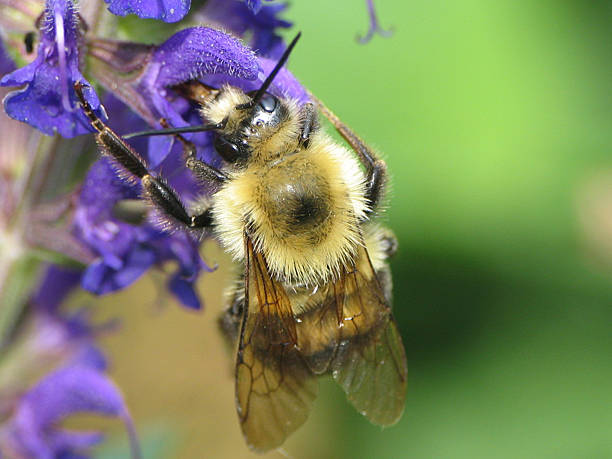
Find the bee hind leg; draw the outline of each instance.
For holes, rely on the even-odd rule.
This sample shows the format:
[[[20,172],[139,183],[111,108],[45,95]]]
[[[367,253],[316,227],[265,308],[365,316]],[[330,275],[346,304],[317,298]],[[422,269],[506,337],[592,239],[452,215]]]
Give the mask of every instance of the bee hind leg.
[[[324,116],[328,119],[339,133],[356,153],[367,172],[366,181],[366,192],[365,196],[369,204],[366,216],[375,213],[384,195],[384,191],[387,180],[387,170],[386,163],[349,127],[340,120],[335,114],[313,95],[309,94],[310,97]]]
[[[239,335],[244,309],[244,295],[243,293],[244,287],[239,287],[234,290],[230,300],[229,305],[218,320],[219,327],[228,343],[232,346],[237,342]]]

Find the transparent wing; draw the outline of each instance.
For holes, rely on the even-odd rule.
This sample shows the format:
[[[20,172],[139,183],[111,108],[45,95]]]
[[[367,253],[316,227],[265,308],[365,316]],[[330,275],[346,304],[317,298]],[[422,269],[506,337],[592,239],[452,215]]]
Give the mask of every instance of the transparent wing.
[[[307,313],[301,316],[297,331],[300,349],[311,370],[318,375],[330,371],[333,377],[345,391],[350,402],[373,423],[380,425],[390,425],[399,420],[403,410],[406,390],[407,368],[403,345],[382,288],[365,248],[360,248],[354,265],[346,266],[338,280],[325,286],[311,298]]]
[[[346,393],[348,399],[360,413],[364,414],[372,423],[384,426],[392,425],[399,420],[404,409],[407,377],[407,366],[404,348],[389,306],[365,248],[360,248],[357,264],[346,271],[342,281],[343,293],[343,320],[339,330],[340,334],[339,343],[331,365],[332,375]]]
[[[258,451],[266,451],[280,446],[288,436],[304,423],[310,411],[318,389],[317,382],[296,348],[297,338],[294,318],[289,300],[282,286],[270,277],[265,260],[261,253],[256,253],[250,240],[245,236],[247,263],[245,294],[245,314],[242,325],[236,364],[236,387],[237,407],[243,433],[249,446]]]

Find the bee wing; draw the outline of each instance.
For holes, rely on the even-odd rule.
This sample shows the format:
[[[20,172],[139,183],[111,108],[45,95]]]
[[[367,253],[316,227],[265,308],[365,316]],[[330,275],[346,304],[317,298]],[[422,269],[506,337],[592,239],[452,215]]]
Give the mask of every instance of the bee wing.
[[[402,414],[406,394],[407,366],[403,345],[382,287],[365,248],[360,247],[354,264],[345,267],[337,280],[328,284],[313,296],[306,308],[308,312],[302,314],[297,328],[301,353],[315,375],[330,372],[346,393],[349,401],[373,423],[384,426],[394,424]]]
[[[394,424],[399,420],[404,408],[407,377],[407,366],[404,348],[396,325],[379,280],[373,268],[366,249],[361,246],[356,265],[347,267],[333,290],[341,305],[342,322],[338,329],[339,333],[338,344],[331,367],[333,377],[345,391],[348,399],[360,413],[364,415],[374,424],[385,426]],[[343,293],[338,295],[339,289]]]
[[[318,390],[317,382],[296,348],[297,338],[293,313],[288,297],[282,286],[270,277],[263,254],[254,251],[252,242],[245,235],[246,270],[245,311],[240,336],[236,367],[236,390],[237,408],[242,430],[249,445],[254,449],[263,452],[277,447],[306,420]]]

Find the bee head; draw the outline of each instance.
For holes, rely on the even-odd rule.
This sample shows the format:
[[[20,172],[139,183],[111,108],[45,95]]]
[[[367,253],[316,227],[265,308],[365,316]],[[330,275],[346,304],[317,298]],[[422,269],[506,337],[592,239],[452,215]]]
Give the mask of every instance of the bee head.
[[[224,160],[230,163],[238,163],[247,161],[250,157],[253,149],[276,133],[283,122],[288,116],[288,111],[285,105],[275,96],[267,92],[263,93],[255,99],[256,94],[244,92],[236,87],[224,86],[219,91],[218,95],[209,103],[204,105],[202,109],[202,117],[223,128],[216,130],[216,137],[214,143],[215,149]]]
[[[252,149],[259,143],[264,142],[276,132],[281,124],[289,115],[287,106],[267,90],[280,70],[286,62],[291,52],[301,35],[299,32],[289,45],[273,69],[259,89],[246,93],[238,88],[228,85],[215,89],[196,81],[184,84],[174,88],[189,98],[202,103],[201,115],[211,123],[200,126],[195,126],[140,132],[124,136],[128,138],[145,135],[163,135],[190,132],[213,131],[217,134],[214,143],[214,147],[221,157],[229,163],[238,163],[247,161],[251,156]]]
[[[267,91],[276,76],[287,60],[291,52],[301,35],[299,32],[289,45],[271,72],[258,90],[246,93],[237,88],[230,86],[224,86],[213,96],[209,102],[204,104],[202,110],[203,117],[209,120],[214,124],[223,126],[218,132],[214,144],[216,150],[225,161],[232,163],[244,162],[249,159],[253,147],[260,142],[264,142],[276,132],[279,126],[288,116],[287,107],[275,96]]]

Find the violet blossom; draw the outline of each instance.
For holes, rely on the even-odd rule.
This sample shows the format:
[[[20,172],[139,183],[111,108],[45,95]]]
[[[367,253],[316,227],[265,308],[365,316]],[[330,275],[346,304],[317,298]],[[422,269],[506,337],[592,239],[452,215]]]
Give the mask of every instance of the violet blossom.
[[[57,132],[64,137],[71,137],[93,131],[88,120],[76,102],[76,97],[72,88],[75,82],[81,82],[84,86],[85,97],[99,116],[103,116],[98,97],[87,80],[82,75],[79,68],[79,51],[78,47],[80,38],[79,20],[71,0],[48,0],[40,30],[40,41],[36,58],[32,63],[5,76],[0,81],[1,86],[15,86],[26,85],[23,89],[12,92],[4,100],[4,109],[9,116],[17,120],[27,123],[49,135]]]
[[[256,11],[240,0],[209,0],[201,10],[195,15],[199,22],[217,24],[226,30],[238,36],[251,35],[249,44],[258,56],[264,56],[274,58],[280,58],[285,48],[282,38],[278,33],[278,29],[291,27],[292,23],[278,17],[288,8],[288,3],[277,3],[269,5],[259,5]]]
[[[229,35],[208,27],[193,27],[178,32],[160,45],[153,48],[133,47],[126,52],[133,53],[130,59],[125,59],[126,47],[119,43],[115,44],[105,41],[92,44],[92,54],[101,60],[105,60],[108,65],[97,71],[94,65],[94,73],[106,87],[118,89],[117,93],[124,103],[135,109],[140,116],[152,125],[162,117],[172,126],[179,127],[202,122],[197,107],[173,91],[173,86],[197,79],[216,87],[226,84],[231,84],[248,91],[258,88],[274,66],[275,60],[257,56],[254,52]],[[302,103],[308,100],[307,93],[287,69],[282,69],[269,91],[277,95],[296,98]],[[153,138],[149,144],[150,165],[155,168],[166,158],[174,141],[171,137]],[[212,149],[211,132],[185,136],[197,144],[199,158],[213,164],[220,159]],[[132,74],[127,78],[120,77],[122,63],[115,63],[117,73],[109,74],[108,70],[116,53],[122,53],[123,61],[144,60],[140,73],[135,78]],[[113,45],[117,47],[115,52],[109,52]]]
[[[3,76],[8,73],[13,71],[15,67],[14,64],[7,54],[4,45],[0,40],[0,76]]]
[[[244,0],[244,2],[249,9],[255,14],[257,14],[261,9],[263,5],[263,4],[262,0]],[[271,1],[269,0],[268,0],[266,1]]]
[[[93,251],[97,258],[86,268],[82,280],[83,288],[97,294],[105,294],[127,287],[153,266],[161,266],[165,261],[174,260],[178,262],[178,268],[168,282],[169,290],[186,306],[198,309],[201,303],[195,291],[194,284],[201,270],[210,270],[201,259],[198,252],[199,241],[191,235],[182,231],[171,233],[164,232],[153,223],[138,225],[127,223],[116,218],[113,213],[115,206],[122,200],[139,198],[141,187],[126,182],[117,177],[116,170],[107,159],[100,159],[91,169],[86,177],[75,212],[74,229],[77,239]],[[188,188],[187,180],[182,180],[181,192]]]
[[[174,91],[175,86],[194,79],[199,79],[214,86],[233,84],[247,91],[257,89],[274,66],[276,60],[258,56],[234,37],[210,27],[194,27],[181,30],[158,46],[118,42],[90,37],[86,46],[80,49],[82,26],[70,0],[48,0],[45,12],[38,55],[35,62],[4,77],[3,84],[17,83],[21,74],[33,75],[25,89],[9,94],[5,101],[6,110],[14,117],[26,112],[28,122],[47,133],[56,130],[65,137],[90,131],[89,121],[74,102],[73,81],[84,81],[79,69],[79,50],[84,48],[93,59],[92,75],[139,115],[141,121],[110,95],[107,104],[112,114],[110,124],[120,134],[126,132],[123,127],[128,126],[132,131],[144,128],[143,121],[155,125],[161,117],[175,127],[201,123],[198,107]],[[119,202],[140,197],[140,186],[119,179],[107,160],[99,160],[86,177],[74,210],[72,234],[84,249],[90,253],[94,261],[88,263],[81,281],[83,288],[97,294],[105,294],[127,287],[152,267],[159,267],[169,261],[178,261],[178,267],[168,280],[168,288],[186,307],[199,308],[201,304],[193,285],[202,270],[209,270],[198,254],[199,239],[181,230],[171,234],[160,230],[151,219],[135,225],[118,219],[113,213]],[[256,16],[242,2],[232,1],[223,3],[213,0],[201,10],[203,17],[210,15],[239,34],[253,32],[253,40],[264,43],[259,51],[271,54],[285,47],[274,30],[291,25],[275,17],[286,5],[265,5]],[[142,139],[137,147],[154,173],[163,163],[164,173],[182,196],[192,199],[197,191],[193,178],[180,159],[180,153],[167,157],[175,140],[171,136],[150,138],[147,145]],[[270,89],[273,94],[308,101],[307,92],[286,69],[282,69]],[[199,159],[220,166],[220,159],[212,147],[212,132],[187,135],[197,146]],[[51,88],[41,84],[50,74],[58,82]],[[88,92],[92,106],[102,108],[93,90]],[[53,121],[38,113],[57,113]],[[127,7],[130,2],[115,2],[110,5]]]
[[[116,211],[124,203],[141,198],[141,185],[117,177],[116,169],[106,157],[93,163],[79,185],[65,196],[67,216],[63,214],[59,232],[88,256],[72,256],[68,250],[61,253],[79,264],[78,271],[51,268],[31,302],[34,306],[23,362],[53,362],[48,373],[31,379],[12,377],[12,390],[0,392],[0,413],[6,421],[0,428],[0,452],[19,457],[86,457],[101,437],[97,432],[70,432],[57,425],[72,413],[87,412],[114,417],[124,422],[132,440],[134,455],[138,454],[131,420],[121,394],[106,374],[106,360],[94,341],[100,329],[92,324],[86,309],[68,315],[59,308],[64,297],[78,285],[94,294],[108,294],[130,286],[145,273],[172,263],[173,267],[166,280],[167,289],[186,307],[201,308],[201,302],[194,286],[200,274],[211,269],[200,259],[199,246],[204,235],[180,230],[169,232],[160,229],[151,210],[145,211],[143,220],[128,221]],[[239,37],[250,37],[250,48],[231,35],[211,27],[182,28],[161,44],[121,42],[94,35],[77,13],[72,0],[47,0],[40,26],[38,52],[33,62],[1,78],[2,86],[24,86],[5,97],[4,108],[10,116],[48,134],[72,137],[93,131],[74,94],[73,84],[78,81],[85,85],[85,96],[100,118],[106,114],[90,82],[106,90],[102,98],[110,116],[107,124],[120,135],[158,125],[161,117],[175,127],[202,123],[198,105],[184,98],[176,86],[195,79],[216,87],[229,83],[248,91],[259,88],[285,46],[277,31],[292,24],[279,18],[286,4],[262,5],[261,1],[210,0],[194,14]],[[153,174],[163,175],[187,203],[208,190],[200,188],[184,164],[179,147],[171,136],[134,140],[133,147],[143,156]],[[170,22],[181,18],[190,10],[189,0],[155,2],[107,0],[109,10],[118,15],[137,14]],[[305,103],[309,95],[287,69],[281,69],[269,91]],[[186,136],[197,145],[197,157],[218,167],[222,161],[213,149],[213,133],[199,133]],[[29,173],[44,183],[47,164],[66,159],[61,148],[37,163],[27,164]],[[31,207],[11,206],[34,215],[37,201],[21,201]],[[4,60],[0,50],[1,68],[12,71],[10,60]],[[23,349],[12,340],[8,345],[12,353]],[[11,400],[2,400],[8,392]]]
[[[88,315],[80,311],[71,315],[60,312],[60,305],[68,293],[74,289],[80,276],[80,272],[50,267],[33,299],[32,317],[14,339],[13,352],[27,354],[27,361],[16,368],[0,367],[0,390],[0,412],[7,421],[0,426],[0,452],[8,457],[52,459],[63,457],[78,457],[85,458],[89,448],[101,441],[103,436],[97,432],[68,430],[58,425],[63,419],[77,413],[89,413],[118,418],[125,424],[131,441],[133,457],[140,456],[133,423],[121,393],[105,373],[107,362],[94,343],[97,328],[88,323]],[[50,362],[55,362],[56,367],[23,392],[22,386],[41,368],[49,367]]]
[[[131,436],[135,435],[132,423],[119,390],[104,374],[101,368],[93,367],[84,361],[57,370],[48,375],[26,393],[20,401],[14,416],[1,434],[5,449],[18,457],[48,459],[64,457],[85,457],[80,454],[100,442],[104,437],[96,432],[76,432],[55,426],[62,420],[75,413],[91,413],[100,415],[117,417],[124,422]],[[139,457],[136,452],[133,457]]]
[[[366,0],[369,18],[370,19],[369,28],[365,36],[358,36],[357,39],[359,43],[364,44],[368,43],[376,33],[383,37],[389,37],[393,34],[391,30],[384,30],[380,25],[374,4],[372,0]]]
[[[201,122],[197,112],[187,100],[174,93],[172,86],[191,80],[211,75],[219,75],[227,81],[247,81],[256,79],[260,70],[255,54],[236,39],[220,31],[207,27],[194,27],[181,30],[157,47],[104,40],[92,40],[88,51],[95,60],[92,66],[92,73],[107,89],[111,90],[127,105],[137,112],[149,125],[158,126],[161,118],[166,119],[170,125],[177,127],[184,126],[192,122]],[[168,154],[173,141],[172,137],[152,138],[150,150],[155,152],[150,156],[152,168],[158,166]],[[210,145],[210,137],[202,134],[186,136],[199,146]],[[199,150],[201,160],[212,161],[212,155],[202,156]],[[134,62],[140,63],[134,69]]]
[[[142,18],[150,18],[157,19],[170,23],[180,21],[189,12],[191,0],[158,0],[154,1],[140,0],[104,0],[108,5],[109,11],[116,15],[123,16],[130,14],[134,14]]]

